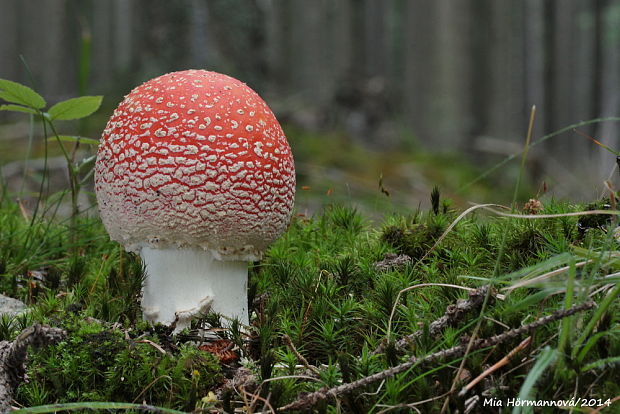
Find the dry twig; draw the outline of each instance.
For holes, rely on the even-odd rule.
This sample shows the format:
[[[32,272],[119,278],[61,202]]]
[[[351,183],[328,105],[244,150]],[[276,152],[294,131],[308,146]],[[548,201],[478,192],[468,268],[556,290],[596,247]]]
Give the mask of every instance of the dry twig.
[[[459,397],[465,396],[469,390],[470,390],[477,384],[485,378],[502,367],[506,365],[520,352],[524,349],[530,344],[532,340],[532,336],[529,336],[518,345],[499,361],[489,368],[483,372],[477,377],[465,386],[459,393]]]
[[[468,344],[457,346],[431,354],[421,358],[412,357],[406,362],[350,383],[331,388],[324,387],[314,392],[303,395],[293,402],[280,408],[280,410],[306,410],[324,400],[330,397],[336,397],[385,379],[406,371],[415,366],[422,363],[429,363],[444,359],[457,358],[463,355],[468,347]],[[591,309],[595,306],[595,302],[589,301],[565,310],[558,310],[547,316],[539,319],[531,323],[488,338],[477,339],[471,344],[470,351],[491,347],[524,334],[530,333],[542,326],[583,311]]]
[[[320,376],[320,370],[316,367],[310,364],[303,355],[301,355],[294,345],[291,339],[288,335],[284,334],[283,338],[286,344],[293,353],[302,364],[302,365],[310,371],[316,376]]]
[[[454,326],[463,319],[466,314],[481,307],[488,292],[491,288],[488,284],[479,288],[469,291],[469,299],[459,299],[455,304],[451,304],[447,307],[443,316],[429,324],[429,333],[433,336],[437,335],[447,327]],[[423,335],[424,330],[419,330],[400,339],[394,344],[396,352],[403,352],[407,346],[411,344]],[[373,352],[373,354],[384,352],[388,344],[388,340],[384,339],[378,347]],[[492,290],[490,295],[495,296],[494,290]]]

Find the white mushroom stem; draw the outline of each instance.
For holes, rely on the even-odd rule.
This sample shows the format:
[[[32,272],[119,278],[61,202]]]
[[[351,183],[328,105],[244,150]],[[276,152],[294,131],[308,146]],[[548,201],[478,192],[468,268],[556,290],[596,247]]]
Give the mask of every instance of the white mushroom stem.
[[[143,288],[142,306],[144,319],[154,323],[159,322],[170,326],[177,319],[175,333],[189,326],[194,317],[209,310],[219,313],[231,319],[236,318],[243,324],[248,325],[247,287],[248,263],[243,261],[224,261],[215,259],[211,252],[196,248],[158,248],[143,247],[140,253],[146,269],[146,277]]]

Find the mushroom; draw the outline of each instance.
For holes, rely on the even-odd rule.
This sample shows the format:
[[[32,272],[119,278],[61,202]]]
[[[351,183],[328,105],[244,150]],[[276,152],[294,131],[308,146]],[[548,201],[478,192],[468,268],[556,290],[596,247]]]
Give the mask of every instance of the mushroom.
[[[127,251],[139,253],[145,265],[146,276],[142,292],[143,315],[146,320],[175,326],[175,332],[189,326],[191,319],[209,309],[248,325],[247,284],[248,262],[260,260],[266,248],[284,232],[290,219],[295,194],[295,172],[292,154],[282,128],[265,102],[247,85],[229,76],[204,70],[187,70],[163,75],[134,88],[119,105],[106,125],[98,151],[95,169],[95,189],[102,221],[111,238],[124,246]]]

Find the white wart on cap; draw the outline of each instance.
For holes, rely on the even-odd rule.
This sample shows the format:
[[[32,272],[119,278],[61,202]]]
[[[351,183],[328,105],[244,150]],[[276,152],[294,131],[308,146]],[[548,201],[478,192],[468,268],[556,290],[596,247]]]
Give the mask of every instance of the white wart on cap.
[[[247,282],[247,261],[260,259],[264,251],[287,227],[292,211],[295,188],[295,174],[292,153],[280,125],[266,103],[247,85],[226,75],[200,70],[188,70],[164,75],[142,84],[129,93],[114,112],[103,133],[95,169],[95,186],[101,217],[110,237],[124,245],[127,250],[140,253],[147,266],[147,277],[143,293],[143,308],[146,319],[169,324],[177,320],[177,327],[186,326],[193,315],[209,307],[229,317],[238,317],[247,324],[247,298],[244,293]],[[236,304],[226,297],[231,288],[237,292]]]

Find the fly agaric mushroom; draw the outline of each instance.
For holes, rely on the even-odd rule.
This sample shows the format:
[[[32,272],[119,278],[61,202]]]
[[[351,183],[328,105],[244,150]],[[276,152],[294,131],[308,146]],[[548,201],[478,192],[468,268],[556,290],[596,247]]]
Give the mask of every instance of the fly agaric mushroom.
[[[295,172],[292,154],[282,128],[265,102],[245,84],[226,75],[202,70],[187,70],[163,75],[134,88],[115,110],[102,135],[95,168],[95,187],[101,218],[111,238],[124,246],[127,251],[139,253],[145,265],[146,273],[142,298],[143,315],[146,320],[170,325],[176,321],[176,332],[188,326],[194,316],[210,309],[230,318],[237,318],[243,323],[248,324],[247,287],[247,262],[260,260],[267,247],[283,233],[290,219],[295,194]]]

